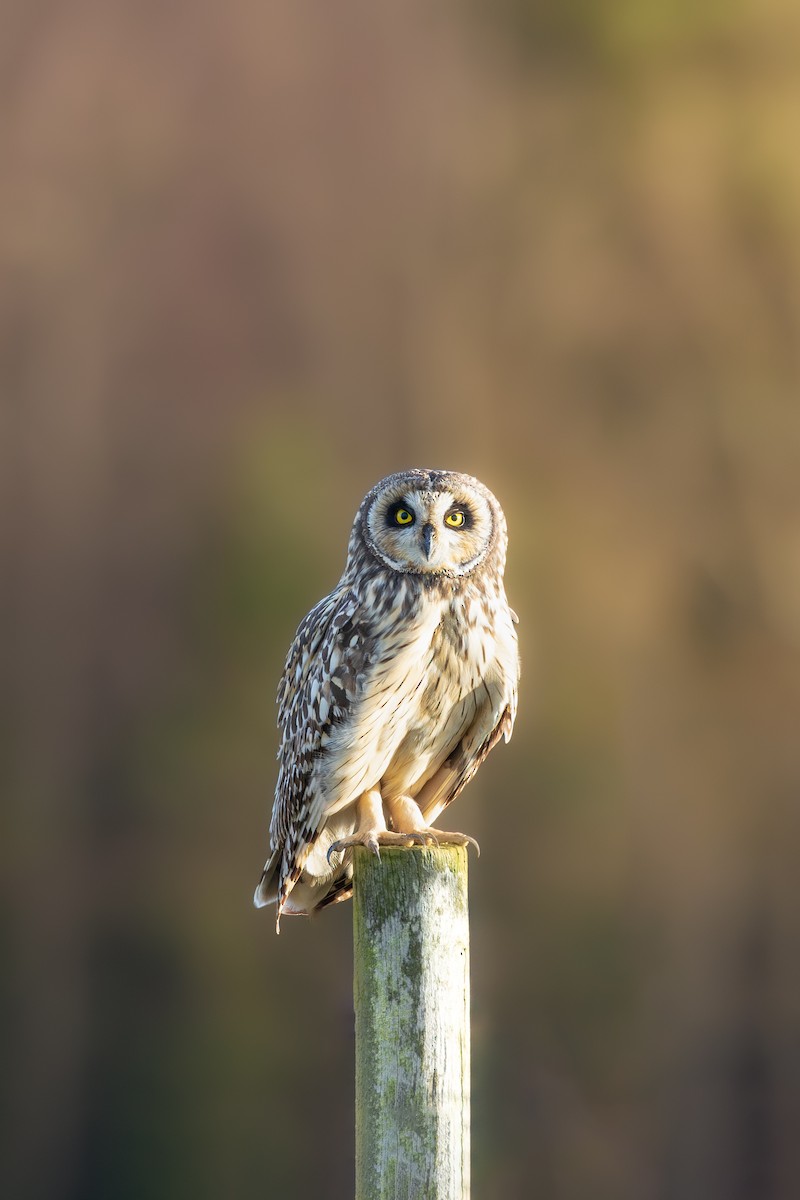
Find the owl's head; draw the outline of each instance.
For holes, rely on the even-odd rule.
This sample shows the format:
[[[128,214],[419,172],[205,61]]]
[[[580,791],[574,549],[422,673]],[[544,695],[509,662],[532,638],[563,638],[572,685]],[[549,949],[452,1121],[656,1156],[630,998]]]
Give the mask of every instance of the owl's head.
[[[422,469],[413,469],[386,477],[372,488],[361,505],[354,528],[354,537],[361,537],[369,551],[384,565],[398,572],[426,575],[462,576],[470,573],[497,551],[501,572],[505,550],[505,521],[499,503],[489,490],[476,479],[457,472]]]

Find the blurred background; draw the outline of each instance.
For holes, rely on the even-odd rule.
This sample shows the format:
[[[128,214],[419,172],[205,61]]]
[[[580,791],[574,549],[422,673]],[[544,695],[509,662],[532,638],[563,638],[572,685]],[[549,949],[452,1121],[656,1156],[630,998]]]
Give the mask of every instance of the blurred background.
[[[550,0],[253,3],[8,0],[0,46],[0,545],[1,878],[0,1194],[16,1200],[159,1200],[352,1195],[353,1079],[351,905],[275,928],[250,902],[265,854],[275,768],[274,689],[298,620],[339,578],[351,521],[363,493],[385,473],[415,464],[475,473],[499,495],[510,523],[508,598],[519,614],[524,669],[518,729],[458,801],[458,825],[479,838],[483,856],[471,860],[474,1196],[574,1200],[779,1200],[800,1195],[800,738],[800,17],[794,1]]]

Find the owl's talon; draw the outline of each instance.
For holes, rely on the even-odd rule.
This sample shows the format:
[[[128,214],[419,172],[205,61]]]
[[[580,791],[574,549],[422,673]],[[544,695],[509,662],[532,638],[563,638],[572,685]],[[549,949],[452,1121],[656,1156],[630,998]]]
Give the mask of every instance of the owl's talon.
[[[479,843],[473,837],[457,832],[448,832],[436,830],[436,834],[438,838],[437,844],[442,843],[463,846],[473,846],[479,858],[481,853]]]
[[[429,835],[427,831],[410,831],[402,834],[407,840],[409,846],[418,845],[424,847],[437,840]]]
[[[374,830],[366,830],[335,841],[330,846],[326,855],[329,866],[333,854],[340,853],[357,846],[362,846],[380,858],[380,846],[411,848],[415,846],[439,848],[442,843],[463,846],[472,845],[480,857],[480,848],[476,840],[468,835],[437,830],[430,827],[423,828],[404,831]]]
[[[363,846],[380,859],[379,839],[381,835],[372,830],[368,830],[333,842],[328,849],[326,857],[329,865],[332,853],[341,853],[350,848],[358,845]]]

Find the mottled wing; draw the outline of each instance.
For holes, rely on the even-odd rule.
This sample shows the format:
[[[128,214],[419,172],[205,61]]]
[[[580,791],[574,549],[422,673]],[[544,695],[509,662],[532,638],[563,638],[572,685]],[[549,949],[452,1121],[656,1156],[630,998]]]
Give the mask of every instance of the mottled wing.
[[[278,776],[270,832],[272,854],[256,894],[257,904],[285,898],[300,874],[309,847],[318,832],[316,825],[321,816],[320,799],[314,790],[314,766],[323,753],[334,729],[346,720],[363,686],[363,677],[367,659],[358,598],[352,590],[340,587],[316,605],[301,623],[287,657],[278,693],[278,722],[281,733]]]
[[[471,780],[487,756],[501,738],[508,742],[511,736],[516,715],[519,668],[516,646],[516,637],[512,629],[512,635],[505,647],[505,651],[496,662],[492,671],[474,694],[475,708],[474,717],[455,748],[430,780],[423,786],[416,799],[427,822],[432,823],[443,809],[451,803]]]
[[[506,707],[494,728],[475,747],[474,736],[467,735],[450,755],[436,777],[437,787],[429,791],[425,788],[419,802],[428,821],[435,819],[430,810],[435,808],[436,815],[454,800],[471,780],[490,752],[502,737],[508,742],[511,734],[512,724],[510,709]]]

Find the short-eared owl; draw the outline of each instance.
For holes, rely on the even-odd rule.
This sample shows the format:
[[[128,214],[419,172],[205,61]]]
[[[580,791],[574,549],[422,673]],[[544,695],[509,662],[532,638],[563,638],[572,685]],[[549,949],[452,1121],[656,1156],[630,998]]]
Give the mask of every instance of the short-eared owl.
[[[514,724],[519,666],[514,614],[507,604],[503,583],[507,538],[504,515],[494,495],[477,480],[458,472],[412,469],[383,478],[364,498],[352,528],[344,574],[335,589],[302,620],[288,654],[278,694],[280,732],[279,771],[270,829],[270,854],[253,899],[258,908],[276,901],[278,928],[281,914],[307,914],[352,894],[352,845],[411,845],[434,836],[440,841],[468,842],[464,835],[429,830],[429,826],[463,788],[502,735],[508,741]]]

